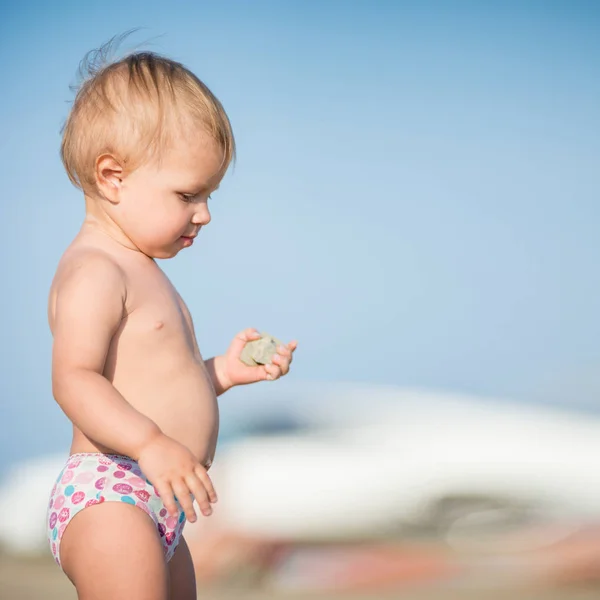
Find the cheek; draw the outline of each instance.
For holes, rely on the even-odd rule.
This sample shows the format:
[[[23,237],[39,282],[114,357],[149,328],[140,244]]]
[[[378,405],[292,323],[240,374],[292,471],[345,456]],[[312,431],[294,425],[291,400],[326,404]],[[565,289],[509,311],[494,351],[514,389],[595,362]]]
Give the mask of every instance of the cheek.
[[[179,207],[173,199],[165,198],[150,189],[136,190],[135,196],[125,198],[122,207],[123,224],[131,236],[141,241],[154,239],[158,241],[172,234],[182,223]]]

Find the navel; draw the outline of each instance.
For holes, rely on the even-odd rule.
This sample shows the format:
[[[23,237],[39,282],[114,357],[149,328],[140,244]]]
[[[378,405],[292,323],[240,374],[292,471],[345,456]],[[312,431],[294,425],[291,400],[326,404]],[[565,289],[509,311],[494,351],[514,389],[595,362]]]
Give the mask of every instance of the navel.
[[[163,328],[164,326],[164,322],[162,321],[156,321],[154,325],[154,329],[157,330],[159,330]]]

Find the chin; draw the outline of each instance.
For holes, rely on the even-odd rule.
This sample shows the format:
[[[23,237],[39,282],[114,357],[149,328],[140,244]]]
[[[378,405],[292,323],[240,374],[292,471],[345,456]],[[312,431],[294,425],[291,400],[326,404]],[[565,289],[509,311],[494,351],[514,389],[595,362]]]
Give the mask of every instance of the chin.
[[[161,259],[159,260],[169,259],[175,257],[179,253],[180,249],[175,249],[172,248],[168,249],[152,249],[142,250],[147,256],[153,259]]]
[[[151,254],[152,258],[157,259],[163,260],[172,258],[179,254],[179,250],[175,250],[173,251],[161,251]]]

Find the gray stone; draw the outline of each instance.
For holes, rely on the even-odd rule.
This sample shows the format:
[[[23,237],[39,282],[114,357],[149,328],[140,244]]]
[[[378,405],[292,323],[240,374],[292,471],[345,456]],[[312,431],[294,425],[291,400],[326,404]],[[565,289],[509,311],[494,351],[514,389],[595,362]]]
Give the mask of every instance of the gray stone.
[[[262,332],[260,339],[246,343],[239,359],[249,366],[255,366],[269,364],[279,345],[284,345],[281,341],[266,333]]]

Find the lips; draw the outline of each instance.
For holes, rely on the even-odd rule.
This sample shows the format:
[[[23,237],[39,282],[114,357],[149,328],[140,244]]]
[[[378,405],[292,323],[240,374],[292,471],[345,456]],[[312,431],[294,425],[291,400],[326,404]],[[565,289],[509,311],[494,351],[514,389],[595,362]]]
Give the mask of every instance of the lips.
[[[184,244],[188,244],[191,246],[194,242],[194,237],[182,236],[181,239],[182,240]]]
[[[194,241],[195,235],[193,236],[181,236],[180,240],[182,241],[183,247],[190,247],[193,245]]]

